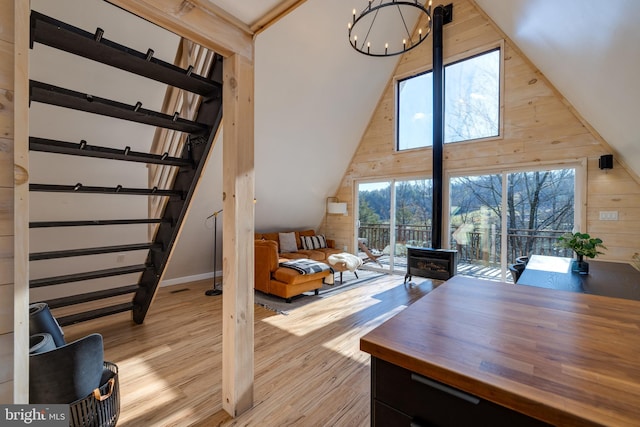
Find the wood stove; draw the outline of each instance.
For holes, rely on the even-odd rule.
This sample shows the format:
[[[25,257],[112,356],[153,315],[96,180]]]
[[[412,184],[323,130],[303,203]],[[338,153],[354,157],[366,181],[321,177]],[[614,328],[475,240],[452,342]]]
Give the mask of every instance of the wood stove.
[[[407,246],[407,272],[405,276],[405,282],[411,280],[412,276],[416,276],[441,280],[446,280],[457,274],[457,251],[453,250],[437,249]]]

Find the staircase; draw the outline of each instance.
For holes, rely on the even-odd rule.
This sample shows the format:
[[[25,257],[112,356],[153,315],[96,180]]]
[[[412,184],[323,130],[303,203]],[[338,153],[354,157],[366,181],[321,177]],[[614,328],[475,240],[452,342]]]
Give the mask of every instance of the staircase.
[[[29,280],[30,288],[48,287],[71,283],[131,274],[140,276],[136,284],[92,291],[46,301],[52,309],[73,306],[132,294],[130,301],[88,309],[56,317],[62,326],[130,310],[133,320],[139,324],[143,323],[166,267],[215,136],[222,119],[222,56],[201,49],[196,66],[181,67],[154,58],[151,48],[144,54],[104,38],[104,31],[98,28],[94,34],[33,11],[31,15],[31,47],[39,43],[169,85],[163,113],[142,108],[142,102],[131,105],[67,89],[42,82],[30,81],[30,101],[126,120],[156,127],[156,135],[151,152],[137,152],[126,146],[120,149],[91,145],[85,140],[73,142],[34,137],[29,138],[29,150],[80,157],[90,157],[112,162],[117,169],[117,162],[131,162],[146,163],[151,171],[149,188],[128,187],[120,183],[103,187],[82,184],[82,177],[69,184],[30,183],[30,191],[35,192],[114,195],[147,197],[153,209],[149,218],[121,219],[94,219],[30,222],[30,228],[119,226],[136,224],[150,227],[149,242],[47,251],[30,254],[30,262],[77,257],[81,266],[81,256],[138,251],[148,251],[145,263]],[[182,46],[178,55],[188,59],[191,55],[184,55]]]

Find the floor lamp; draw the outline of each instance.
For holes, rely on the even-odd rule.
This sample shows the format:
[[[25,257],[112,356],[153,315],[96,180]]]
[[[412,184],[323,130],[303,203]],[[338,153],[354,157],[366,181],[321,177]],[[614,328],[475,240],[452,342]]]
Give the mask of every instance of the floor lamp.
[[[224,210],[220,209],[219,211],[215,212],[206,219],[213,217],[214,219],[214,250],[213,248],[214,267],[213,288],[205,292],[205,295],[209,296],[222,295],[222,289],[216,289],[216,284],[217,262],[217,216]]]

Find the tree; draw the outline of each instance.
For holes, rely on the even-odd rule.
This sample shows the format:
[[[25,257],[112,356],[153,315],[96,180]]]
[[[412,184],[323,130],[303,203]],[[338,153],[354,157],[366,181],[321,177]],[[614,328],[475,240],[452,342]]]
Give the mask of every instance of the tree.
[[[508,173],[506,205],[510,248],[513,254],[528,254],[533,252],[539,236],[573,229],[574,203],[574,169],[561,169],[555,170]],[[501,218],[502,174],[457,178],[453,181],[454,187],[452,191],[452,205],[459,206],[458,212],[466,217],[478,218],[479,212],[482,207],[492,212],[493,222],[499,227]]]
[[[359,211],[359,218],[361,223],[366,224],[377,224],[381,223],[380,217],[376,212],[372,210],[366,199],[360,196]]]

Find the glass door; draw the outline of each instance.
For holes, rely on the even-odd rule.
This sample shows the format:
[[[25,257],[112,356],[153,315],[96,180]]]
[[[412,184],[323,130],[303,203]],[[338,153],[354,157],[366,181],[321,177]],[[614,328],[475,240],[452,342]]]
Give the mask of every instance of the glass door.
[[[564,251],[555,247],[555,243],[558,237],[564,233],[573,230],[575,222],[575,168],[544,170],[511,173],[507,175],[508,182],[507,197],[508,198],[506,219],[508,232],[506,245],[507,249],[506,260],[507,264],[513,263],[517,257],[535,254],[566,256]]]
[[[394,195],[395,240],[393,262],[394,272],[399,273],[407,271],[407,246],[420,247],[431,247],[432,194],[432,180],[422,179],[424,180],[395,180]]]
[[[570,168],[503,172],[495,174],[452,177],[449,181],[450,223],[450,248],[458,250],[458,274],[504,281],[512,280],[511,274],[507,274],[507,266],[515,262],[517,257],[541,254],[567,256],[565,252],[555,247],[556,239],[566,231],[571,231],[575,226],[576,211],[575,206],[576,168]]]
[[[502,203],[502,186],[503,178],[501,174],[490,174],[456,177],[451,179],[449,192],[450,204],[450,248],[458,250],[458,274],[497,280],[502,280],[500,249],[500,239]]]
[[[392,269],[392,255],[391,247],[392,243],[391,224],[391,213],[392,181],[364,183],[358,183],[358,204],[357,231],[357,253],[365,262],[362,268],[387,271]]]
[[[357,236],[359,243],[359,255],[368,261],[363,267],[403,274],[406,273],[407,266],[406,262],[407,246],[430,247],[431,241],[432,181],[424,179],[402,180],[394,180],[358,184],[358,203]]]

